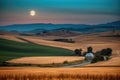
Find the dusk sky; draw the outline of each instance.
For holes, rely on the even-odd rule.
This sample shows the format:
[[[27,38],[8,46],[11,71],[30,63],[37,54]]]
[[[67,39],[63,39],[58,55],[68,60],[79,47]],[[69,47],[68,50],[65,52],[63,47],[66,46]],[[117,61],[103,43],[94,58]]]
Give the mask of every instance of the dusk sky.
[[[0,25],[17,24],[35,23],[48,23],[63,24],[67,23],[74,24],[97,24],[109,22],[120,20],[120,10],[119,6],[120,4],[120,0],[0,0]],[[34,16],[30,15],[30,11],[34,10],[36,14]]]

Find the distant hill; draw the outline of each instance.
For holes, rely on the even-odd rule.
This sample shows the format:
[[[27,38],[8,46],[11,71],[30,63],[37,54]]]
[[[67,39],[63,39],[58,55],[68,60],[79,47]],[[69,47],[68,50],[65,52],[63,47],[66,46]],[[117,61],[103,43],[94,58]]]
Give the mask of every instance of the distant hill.
[[[16,32],[20,32],[24,33],[22,32],[38,33],[46,32],[50,31],[63,30],[75,31],[80,32],[86,33],[93,32],[101,32],[115,30],[120,30],[120,21],[115,21],[117,22],[105,23],[107,24],[92,25],[78,24],[49,24],[51,23],[47,24],[42,23],[34,24],[19,24],[4,26],[0,26],[0,31],[9,31],[14,32],[12,31]]]
[[[98,25],[105,26],[120,26],[120,21],[117,21],[113,22],[104,24],[100,24]]]
[[[57,31],[52,31],[46,32],[39,34],[39,33],[36,35],[47,36],[56,36],[67,37],[76,36],[82,34],[79,32],[80,33],[71,31],[65,30],[55,30]]]

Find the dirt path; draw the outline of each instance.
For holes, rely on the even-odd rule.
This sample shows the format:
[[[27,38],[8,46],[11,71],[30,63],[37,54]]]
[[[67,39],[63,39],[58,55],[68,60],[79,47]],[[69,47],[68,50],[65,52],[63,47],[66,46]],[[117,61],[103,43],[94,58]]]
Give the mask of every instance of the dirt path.
[[[67,66],[63,66],[63,68],[68,68],[79,67],[87,65],[91,63],[91,61],[83,61],[83,63],[76,64]]]

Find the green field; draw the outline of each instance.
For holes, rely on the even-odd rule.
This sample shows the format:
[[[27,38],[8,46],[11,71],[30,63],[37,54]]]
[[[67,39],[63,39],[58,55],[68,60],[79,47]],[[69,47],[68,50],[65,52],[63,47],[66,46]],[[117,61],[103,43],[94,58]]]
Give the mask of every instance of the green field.
[[[59,48],[46,46],[34,44],[32,43],[24,43],[8,40],[4,39],[0,39],[0,62],[5,62],[3,61],[9,60],[15,58],[23,57],[28,56],[68,56],[72,54],[74,53],[70,50]]]

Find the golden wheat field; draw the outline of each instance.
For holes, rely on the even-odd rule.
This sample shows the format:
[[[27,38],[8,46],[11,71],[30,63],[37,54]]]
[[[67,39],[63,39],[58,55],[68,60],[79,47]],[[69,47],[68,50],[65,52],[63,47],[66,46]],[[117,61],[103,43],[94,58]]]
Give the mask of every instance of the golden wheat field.
[[[20,63],[25,64],[23,63],[32,64],[47,64],[60,63],[64,63],[64,61],[70,62],[79,61],[85,60],[84,59],[84,57],[79,57],[75,56],[77,57],[73,56],[75,57],[67,56],[58,56],[60,57],[56,56],[44,57],[40,57],[36,56],[38,57],[25,57],[14,59],[8,61],[6,62],[15,63]]]
[[[75,43],[64,43],[62,42],[50,41],[55,38],[53,36],[51,40],[47,37],[47,41],[44,36],[44,39],[38,36],[15,36],[11,35],[7,36],[3,35],[2,38],[4,38],[22,42],[26,42],[24,41],[25,40],[27,40],[36,44],[51,46],[63,48],[73,50],[77,48],[82,48],[84,52],[86,50],[88,46],[92,46],[93,48],[93,52],[98,51],[104,48],[108,48],[109,47],[113,49],[113,54],[111,59],[107,61],[95,63],[96,64],[90,64],[83,67],[69,68],[49,68],[31,67],[0,67],[0,80],[120,80],[120,66],[119,68],[120,62],[120,56],[119,58],[120,52],[120,43],[119,45],[120,38],[112,37],[103,37],[96,35],[92,34],[92,35],[85,36],[87,35],[83,35],[72,37],[72,39],[77,42]],[[60,63],[66,61],[72,61],[79,60],[83,60],[83,58],[79,57],[73,57],[75,58],[69,57],[65,58],[61,57],[55,57],[57,58],[50,57],[52,58],[47,57],[43,59],[41,56],[41,58],[37,57],[36,58],[30,57],[24,57],[22,58],[10,60],[10,62],[17,63],[24,63],[41,64],[56,63]],[[103,67],[105,66],[119,66],[117,67]],[[23,40],[16,37],[18,37],[25,39]],[[93,67],[95,66],[102,66],[100,67]]]
[[[37,44],[51,46],[56,47],[63,48],[71,50],[74,50],[78,48],[78,49],[81,48],[83,49],[83,52],[86,51],[86,50],[88,46],[92,46],[93,48],[94,53],[96,51],[98,51],[102,49],[107,48],[109,47],[113,49],[113,54],[116,54],[116,52],[120,52],[120,47],[119,49],[120,43],[119,45],[120,41],[120,40],[119,36],[118,38],[114,37],[102,37],[102,36],[107,34],[105,33],[103,34],[104,33],[99,34],[94,34],[84,35],[80,35],[72,37],[67,37],[72,39],[76,42],[74,43],[69,43],[59,42],[53,41],[51,40],[56,39],[56,36],[41,36],[43,37],[39,36],[28,36],[12,35],[4,34],[6,35],[0,35],[0,38],[3,38],[16,41],[22,42],[26,42],[27,41],[23,41],[26,40]],[[58,36],[57,38],[59,38]],[[22,40],[23,38],[24,40]]]
[[[17,38],[19,36],[15,35],[0,35],[0,38],[11,40],[17,41],[20,42],[26,42]]]
[[[87,35],[88,36],[84,35],[79,35],[81,36],[77,36],[72,38],[75,42],[76,43],[67,43],[59,42],[48,40],[42,39],[41,37],[37,36],[26,36],[28,37],[24,36],[19,36],[19,37],[29,41],[37,44],[50,46],[63,48],[67,49],[74,50],[78,48],[78,49],[81,48],[82,48],[83,51],[87,51],[86,50],[88,46],[92,46],[93,48],[94,53],[96,51],[98,51],[102,49],[107,48],[109,47],[113,49],[113,54],[117,53],[115,52],[118,51],[120,52],[119,50],[120,50],[119,46],[120,46],[119,42],[120,40],[119,38],[115,38],[111,37],[113,38],[109,37],[111,38],[107,37],[101,37],[94,35],[89,35],[91,36]]]
[[[85,65],[88,66],[119,66],[120,68],[120,56],[115,56],[117,57],[112,57],[111,59],[107,61],[103,61],[92,64]]]
[[[4,67],[2,68],[1,66],[0,71],[0,80],[119,80],[120,78],[120,68],[118,67],[92,67],[76,68],[42,68],[32,67],[34,68],[30,67]]]

